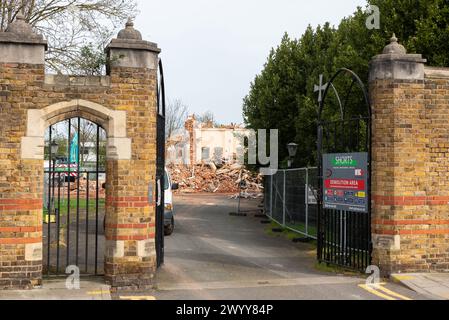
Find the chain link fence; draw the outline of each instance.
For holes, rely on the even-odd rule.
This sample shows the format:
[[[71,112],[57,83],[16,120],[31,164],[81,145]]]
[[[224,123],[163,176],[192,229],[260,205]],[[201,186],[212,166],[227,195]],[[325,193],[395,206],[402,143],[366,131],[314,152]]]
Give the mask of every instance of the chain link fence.
[[[318,185],[318,168],[303,168],[301,169],[280,170],[274,175],[265,177],[264,202],[265,212],[268,217],[283,227],[311,239],[317,239],[317,223],[318,207],[317,203]]]

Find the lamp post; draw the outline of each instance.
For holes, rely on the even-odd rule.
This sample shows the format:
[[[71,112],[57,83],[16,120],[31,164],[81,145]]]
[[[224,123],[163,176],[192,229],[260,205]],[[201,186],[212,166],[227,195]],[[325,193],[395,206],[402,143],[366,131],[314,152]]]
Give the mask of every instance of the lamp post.
[[[56,159],[57,153],[59,149],[59,146],[57,142],[55,141],[53,141],[50,146],[50,156],[51,160],[53,163],[53,171],[54,173]]]
[[[50,151],[50,161],[52,162],[51,166],[51,170],[49,173],[49,180],[48,178],[49,183],[48,204],[48,209],[47,207],[48,212],[46,218],[46,223],[48,223],[50,229],[50,225],[53,221],[52,220],[52,212],[54,201],[54,187],[55,173],[56,155],[59,149],[59,145],[55,142],[57,141],[52,141],[50,144],[49,153]],[[52,186],[52,182],[53,180],[53,184]]]
[[[294,143],[290,143],[287,145],[288,153],[289,153],[288,168],[291,168],[292,166],[297,153],[298,148],[298,144]]]

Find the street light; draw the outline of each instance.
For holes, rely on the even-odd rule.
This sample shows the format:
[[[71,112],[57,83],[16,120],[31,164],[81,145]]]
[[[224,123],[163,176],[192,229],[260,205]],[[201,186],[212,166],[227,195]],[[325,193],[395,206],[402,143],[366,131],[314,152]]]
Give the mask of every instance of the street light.
[[[56,155],[59,149],[59,146],[57,142],[55,141],[54,140],[51,144],[51,155]]]
[[[53,140],[51,144],[50,145],[50,159],[52,162],[52,166],[53,180],[54,182],[55,168],[57,155],[59,148],[59,146],[57,142]]]
[[[287,145],[289,156],[288,164],[288,168],[291,168],[294,160],[296,156],[298,148],[298,144],[294,143],[291,143]]]

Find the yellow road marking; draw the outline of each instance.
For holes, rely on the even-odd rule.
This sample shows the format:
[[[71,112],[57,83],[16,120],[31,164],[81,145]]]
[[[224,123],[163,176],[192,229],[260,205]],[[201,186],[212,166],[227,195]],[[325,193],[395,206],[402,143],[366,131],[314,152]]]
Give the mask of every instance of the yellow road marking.
[[[109,294],[109,291],[90,291],[92,292],[87,292],[88,295],[93,295],[91,296],[98,295]]]
[[[382,291],[391,296],[393,296],[403,300],[407,300],[409,301],[413,300],[407,297],[392,291],[382,286],[379,286],[375,288],[378,289]]]
[[[397,275],[392,278],[396,281],[402,281],[413,280],[416,278],[412,276],[405,275],[403,276]]]
[[[120,296],[120,300],[138,301],[155,301],[156,299],[155,297],[151,296]]]
[[[367,291],[372,294],[377,296],[386,300],[392,300],[390,301],[397,300],[398,299],[389,296],[380,292],[376,291],[374,286],[364,285],[359,285],[359,287]]]

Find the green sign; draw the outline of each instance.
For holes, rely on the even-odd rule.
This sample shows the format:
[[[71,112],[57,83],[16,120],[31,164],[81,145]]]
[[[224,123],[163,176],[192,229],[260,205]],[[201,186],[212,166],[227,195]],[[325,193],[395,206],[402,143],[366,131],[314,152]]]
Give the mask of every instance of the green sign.
[[[357,160],[353,159],[354,158],[350,155],[338,155],[340,156],[335,156],[332,160],[332,162],[333,166],[338,167],[356,167],[358,164]]]

